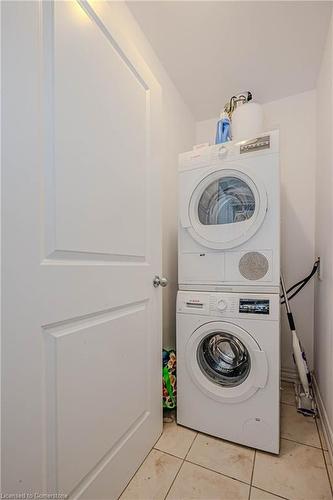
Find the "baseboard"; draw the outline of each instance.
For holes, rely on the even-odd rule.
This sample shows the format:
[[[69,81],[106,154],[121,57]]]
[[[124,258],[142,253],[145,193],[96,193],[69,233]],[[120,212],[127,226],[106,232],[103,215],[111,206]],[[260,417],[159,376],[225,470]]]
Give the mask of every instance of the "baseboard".
[[[313,387],[317,405],[319,416],[322,424],[322,428],[332,463],[333,463],[333,432],[331,426],[329,422],[327,413],[323,402],[315,376],[312,376]]]
[[[281,370],[281,379],[282,381],[291,382],[296,382],[298,378],[297,373],[295,368],[286,368],[282,367]]]

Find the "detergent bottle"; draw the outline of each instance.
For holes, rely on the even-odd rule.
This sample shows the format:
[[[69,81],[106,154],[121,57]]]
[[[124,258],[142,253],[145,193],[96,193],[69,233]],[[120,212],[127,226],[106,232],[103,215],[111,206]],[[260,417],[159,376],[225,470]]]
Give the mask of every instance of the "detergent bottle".
[[[230,120],[228,114],[225,112],[221,112],[219,122],[218,120],[217,126],[215,142],[215,144],[220,144],[231,140]]]

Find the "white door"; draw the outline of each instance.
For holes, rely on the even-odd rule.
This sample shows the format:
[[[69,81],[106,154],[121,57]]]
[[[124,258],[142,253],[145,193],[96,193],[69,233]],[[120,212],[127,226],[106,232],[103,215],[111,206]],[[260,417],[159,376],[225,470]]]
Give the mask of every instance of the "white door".
[[[112,6],[105,2],[31,2],[2,2],[3,120],[2,124],[3,172],[2,180],[3,226],[3,282],[2,491],[8,493],[66,493],[72,498],[111,499],[118,496],[161,433],[161,288],[153,288],[153,277],[161,271],[159,168],[161,153],[159,138],[161,94],[160,87],[147,66],[121,30]]]

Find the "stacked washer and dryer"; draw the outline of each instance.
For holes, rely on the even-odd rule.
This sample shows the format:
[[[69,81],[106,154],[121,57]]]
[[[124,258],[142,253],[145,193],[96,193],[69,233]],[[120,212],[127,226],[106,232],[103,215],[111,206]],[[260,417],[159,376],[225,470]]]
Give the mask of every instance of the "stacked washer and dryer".
[[[250,140],[209,146],[181,154],[179,164],[179,290],[177,298],[177,380],[178,403],[177,420],[179,424],[231,441],[275,453],[279,453],[280,341],[279,307],[280,303],[280,209],[279,142],[278,131],[270,131]]]

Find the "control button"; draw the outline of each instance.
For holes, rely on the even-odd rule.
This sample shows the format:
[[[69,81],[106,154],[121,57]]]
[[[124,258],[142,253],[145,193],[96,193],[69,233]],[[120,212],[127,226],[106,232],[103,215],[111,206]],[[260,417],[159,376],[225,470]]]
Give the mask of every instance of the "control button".
[[[227,154],[228,150],[225,146],[221,146],[218,151],[218,156],[220,159],[225,157]]]
[[[219,300],[217,304],[217,309],[220,311],[224,311],[227,307],[227,303],[223,300]]]

